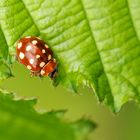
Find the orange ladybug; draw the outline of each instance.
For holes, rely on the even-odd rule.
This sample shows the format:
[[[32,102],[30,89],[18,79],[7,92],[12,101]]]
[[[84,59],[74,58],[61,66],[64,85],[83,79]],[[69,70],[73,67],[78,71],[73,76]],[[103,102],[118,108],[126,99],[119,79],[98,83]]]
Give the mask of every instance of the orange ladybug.
[[[57,62],[56,61],[53,57],[53,53],[52,51],[44,41],[37,37],[32,36],[28,36],[28,37],[21,38],[18,42],[16,47],[17,57],[18,61],[27,67],[27,69],[29,69],[33,75],[40,76],[48,76],[52,79],[54,79],[56,76],[58,72],[57,66]]]

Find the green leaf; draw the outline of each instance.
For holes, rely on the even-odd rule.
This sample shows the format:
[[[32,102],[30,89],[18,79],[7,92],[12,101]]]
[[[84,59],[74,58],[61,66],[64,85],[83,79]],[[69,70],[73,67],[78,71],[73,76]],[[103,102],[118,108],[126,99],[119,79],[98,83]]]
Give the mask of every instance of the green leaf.
[[[15,55],[15,42],[20,38],[27,35],[32,35],[39,36],[47,42],[54,52],[54,54],[59,64],[59,75],[55,81],[54,85],[62,84],[76,91],[81,84],[92,87],[100,102],[103,102],[109,106],[115,111],[119,110],[123,104],[132,99],[139,102],[140,98],[140,58],[140,30],[139,26],[140,20],[140,0],[99,0],[52,0],[38,0],[37,2],[33,0],[7,0],[9,1],[1,0],[0,5],[0,19],[1,29],[4,35],[6,42],[5,42],[8,46],[10,56]]]
[[[5,37],[1,28],[0,26],[0,81],[4,80],[5,79],[10,77],[11,75],[12,77],[12,73],[10,67],[10,63],[8,63],[8,47],[7,43],[5,39]]]
[[[85,140],[85,137],[86,139],[88,133],[95,128],[95,124],[92,122],[86,119],[82,119],[78,121],[74,122],[70,122],[66,121],[63,117],[64,111],[53,111],[46,113],[39,113],[35,110],[33,106],[36,104],[36,99],[17,99],[12,93],[8,93],[5,91],[0,91],[0,139],[5,140],[23,140],[27,139],[34,140],[41,140],[39,139],[48,140],[63,140],[61,139],[68,140]]]

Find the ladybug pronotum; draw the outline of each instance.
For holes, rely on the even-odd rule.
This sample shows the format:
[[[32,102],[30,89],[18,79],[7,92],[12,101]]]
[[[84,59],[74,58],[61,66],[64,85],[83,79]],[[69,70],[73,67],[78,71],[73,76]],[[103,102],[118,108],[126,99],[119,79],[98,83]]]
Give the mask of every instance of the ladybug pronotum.
[[[27,69],[29,69],[33,75],[40,76],[48,76],[52,79],[54,79],[56,77],[57,73],[57,65],[56,61],[53,57],[53,53],[52,51],[44,41],[37,37],[32,37],[28,36],[30,37],[25,37],[20,39],[18,42],[16,49],[17,53],[17,57],[18,61],[27,67]]]

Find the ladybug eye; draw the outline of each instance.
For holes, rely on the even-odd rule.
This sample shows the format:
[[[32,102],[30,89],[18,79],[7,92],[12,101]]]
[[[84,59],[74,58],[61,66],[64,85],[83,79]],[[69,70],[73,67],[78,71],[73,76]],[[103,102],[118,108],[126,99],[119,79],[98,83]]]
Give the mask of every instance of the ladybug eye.
[[[56,70],[55,69],[57,68],[57,64],[54,58],[53,57],[53,53],[51,49],[49,47],[44,41],[37,37],[36,37],[26,36],[28,37],[21,38],[18,42],[16,49],[17,53],[17,55],[19,62],[26,66],[26,68],[30,70],[34,75],[45,76],[52,75],[54,75],[50,77],[53,78],[54,78],[56,74]]]

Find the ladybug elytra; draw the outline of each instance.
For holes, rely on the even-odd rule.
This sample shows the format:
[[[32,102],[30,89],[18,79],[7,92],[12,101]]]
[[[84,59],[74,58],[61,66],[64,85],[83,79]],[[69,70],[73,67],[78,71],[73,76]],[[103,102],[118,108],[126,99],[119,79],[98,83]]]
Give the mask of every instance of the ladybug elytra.
[[[20,63],[21,63],[27,67],[31,72],[33,75],[40,76],[48,76],[52,79],[54,79],[56,77],[57,73],[57,65],[56,61],[53,57],[53,53],[52,51],[44,41],[37,37],[32,37],[28,36],[30,37],[25,37],[20,39],[18,42],[16,49],[17,53],[17,57]]]

